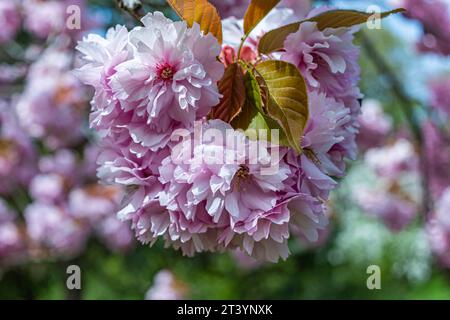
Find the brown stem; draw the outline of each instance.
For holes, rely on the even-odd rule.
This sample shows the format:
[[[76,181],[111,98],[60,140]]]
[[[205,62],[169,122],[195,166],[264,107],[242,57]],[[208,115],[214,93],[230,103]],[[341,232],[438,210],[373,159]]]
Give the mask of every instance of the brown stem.
[[[138,7],[134,9],[131,9],[124,5],[123,1],[121,0],[116,0],[117,7],[122,10],[126,12],[132,16],[137,22],[141,22],[140,21],[144,14],[143,13],[141,9],[143,8],[139,7]]]
[[[413,111],[413,108],[422,104],[415,99],[411,98],[405,91],[401,81],[398,78],[384,58],[377,50],[375,46],[369,38],[361,31],[361,37],[362,45],[366,53],[380,73],[386,77],[391,86],[393,92],[400,102],[403,113],[413,134],[419,148],[419,154],[420,168],[422,172],[423,198],[423,203],[424,217],[426,218],[433,208],[433,203],[429,187],[429,182],[428,161],[425,148],[424,147],[424,138],[422,132],[420,123],[417,119]]]

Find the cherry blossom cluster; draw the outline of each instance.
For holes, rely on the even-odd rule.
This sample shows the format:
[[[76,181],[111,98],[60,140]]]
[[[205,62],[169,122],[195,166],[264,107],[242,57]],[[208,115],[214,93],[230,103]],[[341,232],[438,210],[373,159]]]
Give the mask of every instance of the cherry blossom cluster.
[[[296,232],[313,242],[318,240],[320,231],[328,225],[324,208],[331,190],[338,184],[334,178],[345,176],[345,160],[356,158],[360,92],[358,86],[360,70],[358,64],[359,49],[352,43],[357,27],[319,30],[316,22],[306,22],[286,39],[284,52],[270,57],[293,63],[305,78],[309,99],[309,118],[302,137],[298,137],[304,151],[299,155],[290,148],[278,146],[263,140],[253,140],[224,121],[206,118],[221,99],[217,84],[223,75],[224,69],[237,53],[240,40],[243,35],[243,21],[233,17],[223,21],[224,39],[222,47],[213,35],[203,33],[195,22],[191,28],[183,21],[174,22],[156,11],[141,18],[142,25],[129,31],[123,25],[110,29],[104,38],[90,33],[77,47],[84,64],[75,72],[81,80],[95,89],[89,124],[102,135],[98,175],[105,183],[124,186],[127,191],[119,217],[131,221],[137,238],[142,242],[152,244],[158,239],[190,256],[201,251],[240,250],[250,256],[263,260],[276,261],[289,255],[287,243],[291,232]],[[257,45],[261,35],[277,26],[300,19],[290,8],[274,9],[256,28],[246,43],[242,57],[250,63],[257,63]],[[268,163],[277,168],[270,174],[263,174]],[[211,130],[226,138],[210,139]],[[327,8],[313,11],[311,16],[324,12]]]

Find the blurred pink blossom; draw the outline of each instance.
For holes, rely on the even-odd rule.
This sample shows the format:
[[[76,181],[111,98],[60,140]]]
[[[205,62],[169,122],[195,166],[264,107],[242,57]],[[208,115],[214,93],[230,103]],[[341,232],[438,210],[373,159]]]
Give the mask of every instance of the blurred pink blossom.
[[[450,118],[450,76],[444,76],[438,78],[432,79],[429,84],[430,89],[431,93],[431,106],[438,110]]]
[[[0,100],[0,194],[10,193],[16,187],[22,187],[27,186],[36,170],[36,163],[35,165],[36,155],[35,150],[31,141],[28,136],[24,134],[24,130],[18,123],[13,107],[5,101]]]
[[[27,67],[25,65],[19,64],[6,64],[2,63],[1,65],[0,63],[0,84],[7,83],[12,83],[16,81],[25,76],[27,71]]]
[[[114,252],[124,252],[128,251],[134,247],[135,241],[134,235],[128,222],[120,221],[112,211],[110,214],[99,222],[95,227],[96,232],[101,241],[105,244],[107,248]]]
[[[71,257],[80,253],[84,247],[90,230],[80,222],[71,217],[70,213],[67,207],[63,205],[61,206],[36,202],[29,205],[25,211],[25,216],[27,232],[32,241],[34,246],[40,246],[49,250],[51,254],[60,255],[64,257]]]
[[[221,18],[227,18],[233,16],[237,18],[243,18],[247,8],[250,4],[250,0],[213,0],[209,1],[218,9]],[[282,0],[278,6],[279,7],[286,7],[292,9],[296,15],[299,19],[305,17],[308,13],[311,8],[311,0]]]
[[[25,247],[25,242],[17,224],[17,214],[8,207],[4,200],[0,198],[0,266],[9,265],[14,263],[23,256]]]
[[[78,38],[81,33],[87,29],[93,27],[97,24],[87,13],[85,0],[24,0],[22,5],[24,18],[24,25],[25,29],[37,37],[44,39],[63,35],[67,35],[73,38]],[[76,17],[79,26],[73,23],[76,21],[71,19],[79,13],[80,15]],[[76,11],[73,10],[75,7]]]
[[[88,185],[72,190],[68,196],[68,201],[71,215],[79,219],[87,219],[91,224],[95,225],[103,219],[114,214],[117,210],[122,197],[122,192],[120,188],[116,186],[108,186],[96,184]]]
[[[361,111],[362,112],[358,119],[360,130],[357,140],[358,147],[364,151],[371,148],[380,147],[385,143],[392,128],[392,119],[386,114],[384,112],[380,103],[376,100],[368,99],[364,99],[362,104]]]
[[[232,252],[232,256],[239,267],[245,270],[253,270],[258,268],[262,266],[264,263],[263,261],[255,259],[255,258],[249,256],[239,249]]]
[[[360,188],[355,188],[353,196],[355,200],[368,215],[381,219],[386,226],[391,230],[397,232],[401,231],[411,223],[418,211],[418,207],[414,202],[403,195],[395,192],[395,190],[378,189],[374,190],[369,188]]]
[[[378,148],[373,148],[368,150],[365,155],[365,160],[367,164],[377,172],[380,176],[387,177],[394,179],[401,174],[406,172],[409,173],[417,171],[419,165],[418,161],[419,161],[418,155],[413,144],[409,141],[403,138],[395,141],[393,144]]]
[[[442,0],[401,0],[399,5],[407,10],[405,14],[408,18],[416,19],[422,23],[424,31],[424,35],[423,36],[418,44],[418,49],[424,52],[433,52],[445,55],[450,55],[450,14],[447,2]]]
[[[19,31],[21,23],[21,18],[20,13],[19,2],[15,0],[8,0],[6,1],[0,1],[0,25],[2,26],[0,29],[0,43],[4,43],[9,41],[13,39]]]
[[[442,195],[445,189],[449,186],[450,178],[450,138],[448,134],[430,121],[424,123],[422,129],[422,133],[424,137],[424,153],[426,162],[424,164],[422,169],[427,176],[429,186],[433,199],[439,199]]]
[[[293,10],[295,14],[299,19],[308,16],[309,13],[312,8],[312,1],[310,0],[283,0],[280,2],[280,6],[286,7],[291,9]]]
[[[64,29],[66,16],[65,11],[64,1],[60,1],[52,0],[48,1],[32,0],[23,0],[23,4],[25,20],[24,23],[26,29],[41,38],[46,38],[50,35],[59,33]]]
[[[72,145],[80,141],[82,137],[82,124],[84,113],[87,109],[86,93],[85,89],[81,84],[70,72],[73,56],[67,50],[54,47],[49,47],[31,67],[27,76],[26,87],[16,106],[17,113],[21,124],[31,137],[42,139],[49,148],[53,149]]]
[[[85,221],[92,229],[102,242],[112,251],[126,251],[132,248],[134,242],[134,238],[129,223],[120,221],[116,216],[122,197],[122,190],[117,186],[109,186],[97,184],[88,185],[72,190],[68,196],[68,204],[71,216],[79,220]]]
[[[64,177],[60,175],[53,173],[47,174],[39,174],[34,177],[31,182],[30,186],[29,191],[32,197],[36,200],[46,203],[51,203],[56,202],[63,199],[65,192],[65,184]]]
[[[59,149],[54,153],[50,155],[41,156],[38,163],[41,173],[46,174],[55,174],[61,176],[64,180],[64,184],[70,187],[74,186],[78,182],[81,177],[77,175],[78,169],[78,162],[77,157],[74,151],[70,149]]]
[[[213,0],[209,1],[218,9],[220,15],[222,19],[232,16],[239,18],[243,18],[244,15],[249,4],[249,0]]]
[[[171,271],[165,270],[161,270],[155,275],[154,280],[153,286],[147,291],[145,298],[147,300],[181,300],[186,298],[187,291],[187,287],[177,279],[175,277]]]
[[[431,245],[434,252],[437,256],[440,262],[447,267],[450,268],[450,186],[443,193],[441,198],[437,201],[435,211],[431,219],[428,224],[428,232]]]

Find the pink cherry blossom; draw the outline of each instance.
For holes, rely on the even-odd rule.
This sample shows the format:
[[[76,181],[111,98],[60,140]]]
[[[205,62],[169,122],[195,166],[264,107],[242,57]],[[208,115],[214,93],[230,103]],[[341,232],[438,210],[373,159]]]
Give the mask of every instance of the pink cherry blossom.
[[[285,42],[285,48],[286,52],[282,54],[282,59],[292,63],[298,67],[304,76],[307,83],[310,88],[322,91],[328,95],[337,99],[345,99],[349,97],[357,99],[361,97],[358,87],[360,69],[358,64],[359,50],[353,43],[354,33],[358,30],[356,27],[350,28],[342,28],[336,29],[328,28],[322,31],[318,30],[316,22],[306,22],[301,25],[298,31],[288,36]]]
[[[188,28],[185,22],[173,22],[165,17],[160,13],[148,14],[142,19],[144,27],[136,28],[130,33],[129,40],[135,49],[133,59],[122,63],[116,67],[117,73],[111,78],[111,86],[124,111],[134,110],[134,118],[130,121],[132,125],[130,129],[134,141],[147,147],[154,143],[154,135],[159,136],[158,140],[162,141],[174,130],[177,123],[181,123],[186,127],[191,126],[194,120],[206,116],[212,107],[218,104],[220,96],[217,91],[217,82],[223,74],[223,65],[215,59],[220,54],[220,47],[217,41],[211,34],[203,35],[198,25]]]
[[[290,166],[293,174],[286,182],[297,195],[288,205],[293,217],[295,229],[310,241],[315,243],[319,238],[319,234],[325,230],[328,223],[328,219],[325,213],[325,203],[328,199],[331,191],[337,187],[337,183],[332,177],[338,177],[343,176],[345,168],[345,159],[356,156],[356,145],[354,141],[356,133],[352,130],[348,130],[348,126],[355,120],[350,116],[350,111],[343,103],[326,96],[323,92],[313,91],[309,93],[310,114],[302,140],[303,153],[299,156],[295,155],[293,151],[289,151],[286,157],[286,161]]]
[[[118,128],[122,122],[122,118],[128,119],[127,114],[122,111],[120,103],[115,98],[111,86],[111,78],[116,72],[116,66],[130,59],[132,55],[131,47],[128,43],[128,32],[126,28],[122,26],[117,26],[108,30],[105,39],[95,34],[90,34],[78,43],[77,50],[82,53],[81,60],[83,65],[74,72],[82,82],[95,88],[95,95],[92,101],[92,112],[90,116],[90,122],[91,126],[102,134],[106,134],[110,131]]]
[[[326,228],[328,221],[325,209],[330,193],[338,185],[333,177],[344,177],[346,159],[356,159],[359,105],[360,94],[358,89],[359,69],[357,62],[359,50],[352,44],[354,29],[343,28],[319,31],[313,22],[292,35],[291,44],[282,57],[302,60],[302,52],[294,50],[293,45],[303,46],[311,59],[306,66],[296,63],[309,83],[309,116],[301,142],[303,152],[299,155],[288,148],[261,140],[253,140],[220,119],[206,121],[205,117],[221,98],[216,84],[223,74],[224,66],[216,60],[219,55],[225,66],[235,60],[238,43],[243,34],[242,20],[231,18],[224,20],[224,44],[222,50],[212,34],[204,35],[196,24],[189,29],[185,22],[172,22],[159,12],[142,17],[143,27],[137,27],[129,32],[120,26],[110,30],[105,38],[90,35],[78,44],[83,65],[75,72],[83,82],[94,87],[96,91],[92,103],[91,126],[100,133],[98,177],[105,183],[127,187],[118,218],[131,222],[136,238],[143,243],[152,245],[161,237],[167,247],[179,249],[187,256],[206,251],[239,250],[254,258],[273,262],[289,257],[287,242],[291,231],[315,242]],[[256,28],[243,48],[241,57],[248,62],[257,63],[257,43],[263,34],[277,26],[298,20],[293,11],[287,8],[274,10]],[[79,189],[71,193],[70,199],[79,205],[87,194]],[[211,139],[211,130],[227,139]],[[269,164],[277,168],[269,174],[263,173]]]
[[[163,236],[167,244],[182,249],[185,254],[192,255],[196,252],[208,250],[217,250],[223,247],[240,247],[249,254],[261,259],[276,261],[280,256],[286,259],[288,252],[286,244],[290,214],[287,208],[287,202],[283,202],[283,181],[287,179],[289,167],[281,161],[278,172],[272,175],[262,175],[260,167],[256,163],[269,163],[270,153],[261,148],[258,156],[268,159],[256,159],[248,158],[233,149],[229,149],[221,143],[200,144],[191,149],[191,144],[184,141],[179,149],[170,156],[163,160],[159,170],[159,181],[161,186],[154,185],[145,188],[140,187],[130,199],[129,204],[118,214],[127,219],[131,219],[137,235],[142,241],[153,243],[158,236]],[[232,127],[216,119],[204,126],[209,127],[227,129],[234,132]],[[254,143],[247,140],[243,134],[233,133],[236,140],[244,141],[244,145]],[[224,164],[222,159],[235,160]],[[244,189],[246,197],[240,197]],[[187,162],[182,160],[187,156]]]
[[[134,144],[132,140],[127,133],[123,133],[119,136],[115,137],[107,137],[102,140],[101,145],[101,151],[97,159],[99,166],[97,174],[100,179],[109,184],[113,183],[126,186],[138,185],[154,185],[158,178],[159,174],[158,169],[163,159],[170,155],[170,150],[165,148],[157,152],[151,152],[137,144]]]
[[[353,126],[355,126],[355,120],[351,115],[351,110],[345,106],[342,102],[337,101],[331,97],[327,97],[324,93],[313,91],[309,93],[309,104],[310,116],[305,129],[304,136],[302,139],[302,147],[312,149],[320,165],[320,169],[326,174],[333,176],[343,176],[345,167],[344,158],[355,159],[358,151],[355,140],[357,131]]]

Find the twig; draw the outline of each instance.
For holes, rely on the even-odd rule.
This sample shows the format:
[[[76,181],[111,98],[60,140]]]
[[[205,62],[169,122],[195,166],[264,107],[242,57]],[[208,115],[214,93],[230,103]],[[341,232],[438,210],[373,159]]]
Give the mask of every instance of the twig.
[[[412,108],[420,104],[420,102],[410,97],[405,91],[403,86],[401,82],[397,77],[395,73],[387,63],[382,56],[377,50],[375,46],[369,38],[364,32],[361,32],[361,39],[362,45],[366,52],[368,57],[373,61],[374,65],[378,68],[379,72],[386,76],[387,79],[391,86],[393,92],[401,102],[402,111],[407,119],[415,137],[417,140],[421,141],[422,138],[421,135],[420,125],[416,119],[413,112],[412,113]]]
[[[144,14],[141,11],[142,7],[140,6],[138,6],[134,8],[130,8],[126,6],[123,2],[123,0],[116,0],[117,7],[122,10],[126,12],[132,16],[137,22],[140,22]]]
[[[429,187],[429,182],[428,161],[425,148],[424,147],[424,138],[422,132],[420,123],[412,109],[423,104],[409,96],[404,89],[402,83],[380,53],[377,50],[375,46],[369,38],[364,32],[361,32],[361,37],[362,45],[366,52],[368,57],[370,58],[380,73],[381,73],[386,77],[390,84],[393,92],[397,97],[399,99],[402,111],[416,140],[419,147],[419,156],[420,166],[422,170],[422,183],[424,192],[423,197],[423,202],[424,218],[433,210],[433,203]]]

